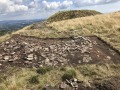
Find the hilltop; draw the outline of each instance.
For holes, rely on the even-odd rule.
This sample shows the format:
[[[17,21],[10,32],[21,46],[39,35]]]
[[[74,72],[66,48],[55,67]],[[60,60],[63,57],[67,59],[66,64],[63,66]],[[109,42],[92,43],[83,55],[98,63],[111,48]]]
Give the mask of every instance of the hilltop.
[[[97,14],[102,14],[100,12],[93,10],[71,10],[69,11],[61,11],[57,13],[56,13],[47,19],[47,22],[55,22],[64,20],[77,18],[89,16],[92,16],[93,14],[93,16]]]

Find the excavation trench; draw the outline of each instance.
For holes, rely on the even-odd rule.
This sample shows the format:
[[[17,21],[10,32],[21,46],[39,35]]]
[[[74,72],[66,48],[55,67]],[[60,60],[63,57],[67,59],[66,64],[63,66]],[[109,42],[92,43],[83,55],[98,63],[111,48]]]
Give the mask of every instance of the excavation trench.
[[[14,35],[13,37],[6,41],[1,43],[0,46],[0,67],[1,69],[8,66],[14,66],[27,67],[31,67],[36,66],[34,67],[45,66],[51,66],[58,67],[56,66],[75,65],[87,64],[106,63],[120,63],[120,55],[119,51],[118,51],[101,39],[95,36],[87,36],[83,37],[83,36],[67,38],[49,38],[43,39],[34,37],[26,36]]]

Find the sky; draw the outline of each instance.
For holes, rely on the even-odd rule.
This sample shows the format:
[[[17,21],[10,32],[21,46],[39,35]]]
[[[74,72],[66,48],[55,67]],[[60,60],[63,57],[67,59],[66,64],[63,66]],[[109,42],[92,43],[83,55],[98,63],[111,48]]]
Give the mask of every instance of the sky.
[[[120,0],[0,0],[0,21],[7,20],[24,20],[29,19],[27,20],[36,19],[45,19],[52,15],[53,14],[59,11],[64,10],[81,10],[85,9],[90,10],[96,10],[103,13],[109,13],[117,11],[120,11]]]

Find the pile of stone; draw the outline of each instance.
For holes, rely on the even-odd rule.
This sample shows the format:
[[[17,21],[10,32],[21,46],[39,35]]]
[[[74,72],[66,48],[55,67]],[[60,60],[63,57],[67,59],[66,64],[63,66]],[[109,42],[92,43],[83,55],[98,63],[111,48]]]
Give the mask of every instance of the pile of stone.
[[[42,89],[45,90],[94,90],[89,87],[84,86],[84,85],[83,81],[79,81],[78,79],[74,78],[70,80],[67,80],[58,84],[54,87],[53,87],[50,85],[44,85],[46,86]]]

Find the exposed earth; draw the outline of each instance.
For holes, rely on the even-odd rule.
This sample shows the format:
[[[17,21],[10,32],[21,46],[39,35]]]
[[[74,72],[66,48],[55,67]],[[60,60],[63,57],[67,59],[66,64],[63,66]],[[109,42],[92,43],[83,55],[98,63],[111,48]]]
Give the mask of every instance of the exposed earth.
[[[14,35],[12,38],[0,44],[0,66],[1,70],[6,67],[9,66],[31,67],[36,66],[34,67],[45,66],[51,66],[58,67],[56,66],[74,65],[86,64],[105,63],[120,63],[120,53],[105,42],[99,38],[95,36],[87,36],[83,37],[83,36],[67,38],[61,38],[57,39],[50,38],[42,39],[34,37],[26,36]]]

